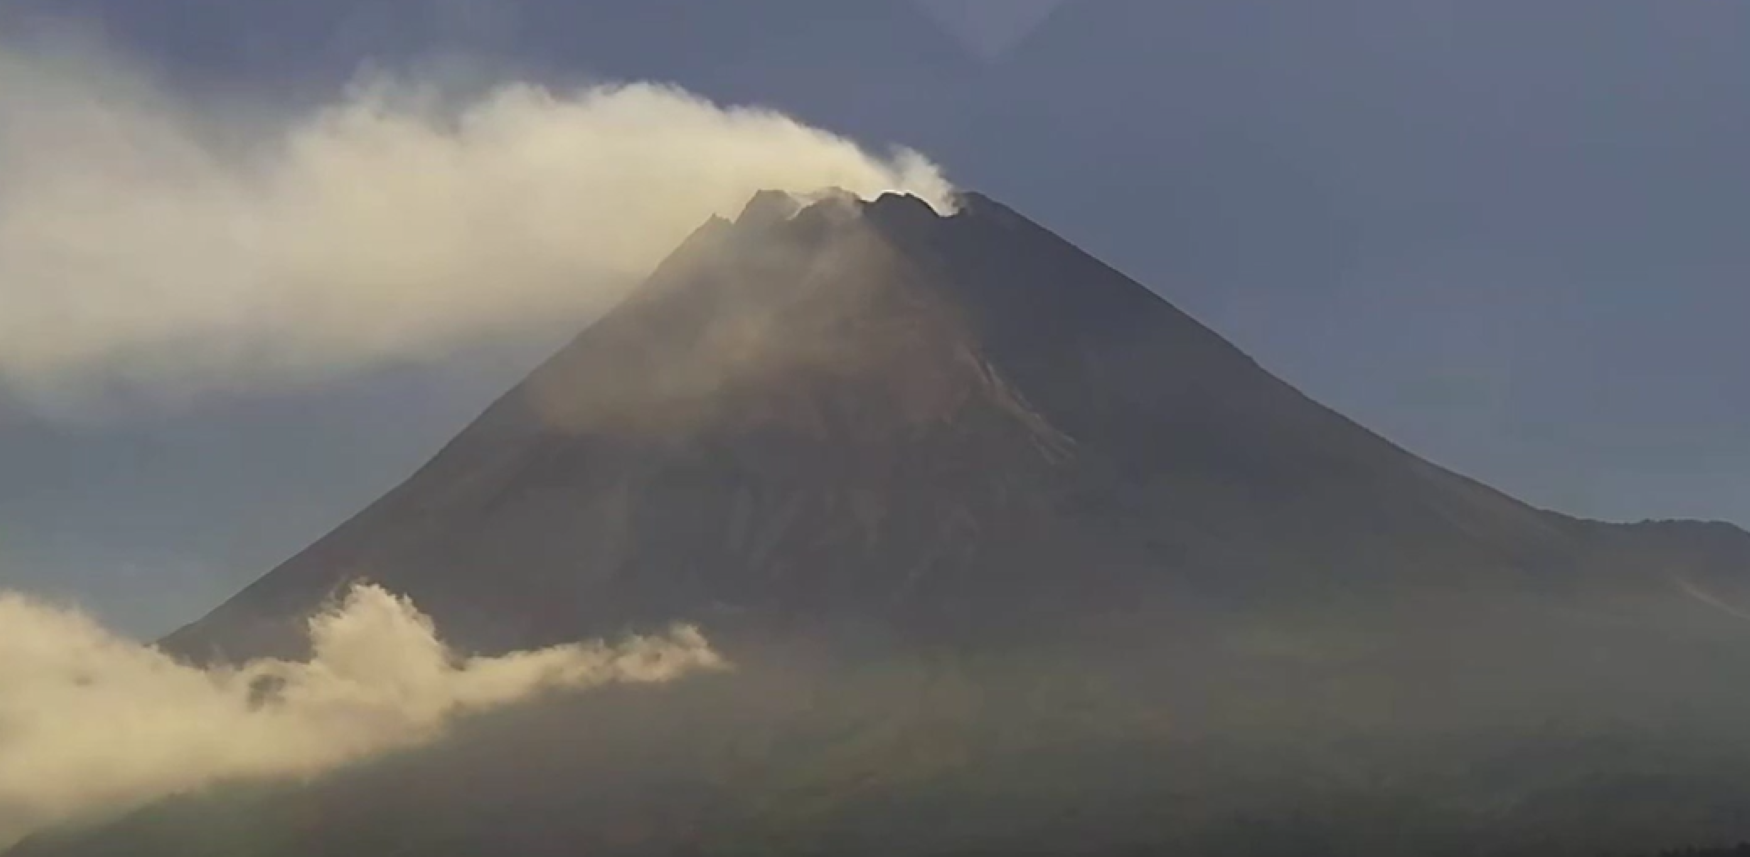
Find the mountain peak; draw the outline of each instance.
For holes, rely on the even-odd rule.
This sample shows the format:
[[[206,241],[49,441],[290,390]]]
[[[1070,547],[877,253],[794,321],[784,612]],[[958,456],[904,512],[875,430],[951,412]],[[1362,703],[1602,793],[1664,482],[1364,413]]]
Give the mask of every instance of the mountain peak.
[[[635,292],[499,401],[408,482],[166,645],[197,658],[284,652],[300,618],[346,582],[365,577],[413,597],[465,646],[492,651],[681,620],[780,630],[879,626],[905,639],[973,639],[1075,626],[1105,614],[1183,597],[1241,601],[1314,598],[1319,591],[1394,591],[1407,581],[1496,580],[1575,565],[1569,525],[1419,460],[1301,395],[1165,300],[996,201],[969,193],[945,216],[917,197],[890,193],[864,203],[838,193],[757,195],[733,224],[708,223]]]
[[[755,194],[735,219],[737,225],[756,227],[763,227],[791,219],[807,205],[806,201],[791,193],[775,190],[762,190]]]
[[[841,216],[848,211],[859,211],[867,204],[853,192],[837,187],[828,187],[804,194],[770,189],[756,192],[735,220],[737,225],[755,228],[763,228],[794,219],[811,210],[815,211],[817,216],[824,212],[836,212],[835,216]],[[883,194],[884,198],[894,194]]]

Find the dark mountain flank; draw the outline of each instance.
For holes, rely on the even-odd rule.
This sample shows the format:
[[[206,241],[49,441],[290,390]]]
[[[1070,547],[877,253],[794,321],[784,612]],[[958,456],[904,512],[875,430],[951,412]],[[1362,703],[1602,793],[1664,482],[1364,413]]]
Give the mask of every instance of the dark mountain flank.
[[[681,619],[732,632],[896,635],[910,641],[966,643],[1018,634],[1097,632],[1125,618],[1328,605],[1449,606],[1474,598],[1648,598],[1735,620],[1691,596],[1696,587],[1733,603],[1716,578],[1724,560],[1750,555],[1750,539],[1725,527],[1703,542],[1648,528],[1602,526],[1543,512],[1421,460],[1305,397],[1159,297],[995,201],[971,194],[947,217],[914,198],[892,195],[867,203],[830,194],[808,204],[776,192],[755,198],[737,220],[706,223],[636,291],[492,407],[404,485],[165,645],[191,658],[240,658],[293,647],[300,620],[350,580],[371,579],[413,597],[467,648],[524,647]]]
[[[643,285],[494,405],[406,483],[164,645],[198,661],[298,653],[300,620],[351,580],[370,579],[412,597],[462,649],[496,651],[692,620],[736,663],[736,671],[653,690],[609,690],[469,722],[439,747],[384,759],[310,783],[227,789],[179,798],[100,827],[41,836],[17,851],[35,857],[194,855],[819,854],[1596,855],[1750,838],[1749,536],[1729,526],[1686,522],[1606,525],[1543,512],[1423,460],[1298,393],[1188,315],[1008,208],[975,194],[946,215],[909,196],[800,198],[763,193],[735,220],[706,223]]]

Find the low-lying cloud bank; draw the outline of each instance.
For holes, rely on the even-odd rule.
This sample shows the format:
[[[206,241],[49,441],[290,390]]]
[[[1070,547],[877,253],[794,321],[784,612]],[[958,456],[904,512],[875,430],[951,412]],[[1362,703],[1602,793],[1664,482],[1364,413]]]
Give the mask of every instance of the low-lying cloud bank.
[[[374,586],[359,586],[341,602],[309,622],[314,655],[307,664],[265,660],[234,669],[201,670],[174,661],[156,650],[111,634],[80,613],[48,606],[16,595],[0,594],[0,849],[39,828],[95,813],[114,812],[219,782],[312,776],[376,754],[432,741],[456,717],[521,702],[543,692],[583,689],[615,682],[663,682],[726,665],[694,628],[678,627],[665,636],[632,639],[618,645],[580,644],[491,658],[457,659],[442,643],[429,620],[409,602]]]
[[[239,100],[225,106],[198,106],[99,49],[20,45],[0,37],[0,386],[48,400],[121,388],[165,397],[309,379],[388,362],[429,360],[459,347],[565,322],[582,322],[642,277],[692,230],[713,214],[733,215],[761,188],[809,192],[833,185],[866,196],[899,189],[948,206],[951,189],[936,167],[912,151],[876,157],[851,142],[768,110],[720,107],[678,89],[650,84],[608,85],[562,91],[514,81],[461,96],[411,79],[366,80],[322,106],[285,116]]]

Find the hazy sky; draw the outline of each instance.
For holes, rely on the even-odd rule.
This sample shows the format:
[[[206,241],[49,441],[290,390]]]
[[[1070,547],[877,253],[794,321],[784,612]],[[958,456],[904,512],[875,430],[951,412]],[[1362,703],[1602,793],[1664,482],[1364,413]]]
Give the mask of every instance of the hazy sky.
[[[265,111],[322,98],[372,57],[473,86],[505,77],[670,79],[721,101],[766,103],[874,146],[913,144],[947,167],[950,178],[1008,201],[1197,314],[1301,388],[1420,452],[1546,506],[1613,518],[1700,516],[1750,522],[1750,383],[1740,326],[1750,305],[1750,166],[1750,3],[1709,0],[1082,0],[756,1],[732,4],[702,0],[328,0],[246,4],[223,0],[0,0],[0,9],[103,13],[113,39],[142,53],[181,88],[218,90]],[[143,634],[194,616],[392,485],[564,334],[555,330],[421,367],[389,367],[296,390],[244,391],[74,426],[14,403],[0,406],[0,583],[79,596]]]
[[[972,51],[989,60],[997,60],[1020,44],[1056,10],[1071,0],[917,0],[918,4],[941,23],[947,31],[963,41]]]

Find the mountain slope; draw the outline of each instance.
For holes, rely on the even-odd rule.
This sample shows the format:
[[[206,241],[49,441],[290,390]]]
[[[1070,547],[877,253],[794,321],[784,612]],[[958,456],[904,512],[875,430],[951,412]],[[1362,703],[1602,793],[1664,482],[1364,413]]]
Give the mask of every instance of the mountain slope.
[[[104,826],[36,838],[18,853],[54,857],[98,855],[886,853],[1581,854],[1750,836],[1750,746],[1743,737],[1750,630],[1743,609],[1750,537],[1731,527],[1686,522],[1612,527],[1545,513],[1421,460],[1296,392],[1186,314],[1002,205],[973,194],[949,217],[907,197],[799,199],[764,193],[737,220],[706,223],[644,285],[494,405],[406,484],[164,645],[194,659],[295,652],[298,619],[348,581],[368,576],[416,599],[463,647],[496,651],[681,619],[699,622],[739,670],[671,688],[564,699],[465,726],[447,743],[306,783],[185,795]]]
[[[1617,519],[1651,514],[1743,516],[1745,401],[1732,321],[1744,312],[1739,290],[1750,256],[1727,225],[1750,219],[1750,173],[1733,166],[1750,139],[1750,57],[1736,36],[1750,28],[1750,5],[1609,0],[1472,0],[1464,3],[1333,0],[1315,5],[1287,0],[1104,0],[1066,4],[975,86],[947,139],[927,146],[961,180],[1002,196],[1205,319],[1298,386],[1420,452],[1546,506]]]
[[[549,642],[675,619],[768,629],[871,627],[935,640],[1099,623],[1113,610],[1146,604],[1305,605],[1322,599],[1468,593],[1575,594],[1592,590],[1673,592],[1664,572],[1601,555],[1609,529],[1542,512],[1420,460],[1294,391],[1187,315],[1000,204],[974,194],[950,217],[898,195],[866,203],[831,196],[809,206],[776,193],[757,198],[737,221],[706,224],[642,288],[496,404],[405,485],[166,644],[189,657],[242,657],[292,646],[297,621],[347,581],[367,577],[413,596],[468,646],[492,649]]]

